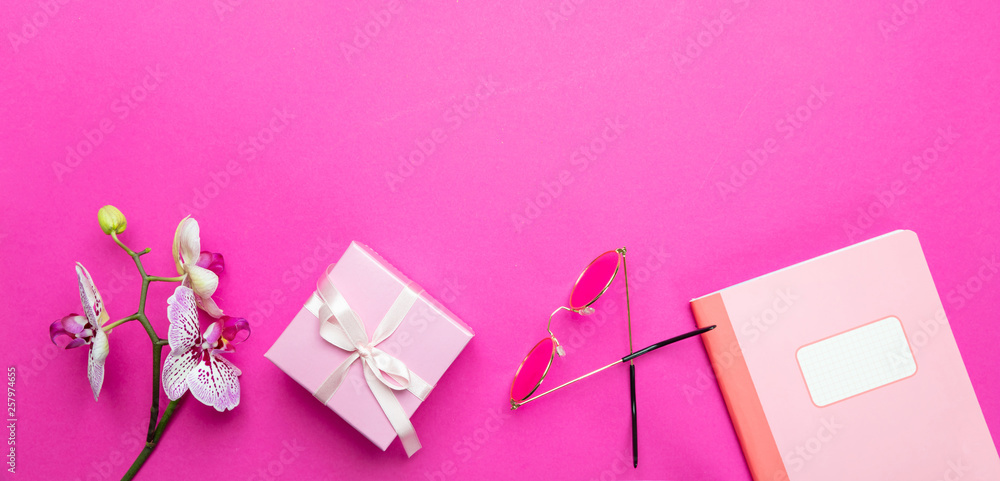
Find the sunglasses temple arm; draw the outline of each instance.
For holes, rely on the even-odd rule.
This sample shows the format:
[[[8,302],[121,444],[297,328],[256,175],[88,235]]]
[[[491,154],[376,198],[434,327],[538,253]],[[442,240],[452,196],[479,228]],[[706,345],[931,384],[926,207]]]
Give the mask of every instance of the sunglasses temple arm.
[[[683,334],[674,337],[649,346],[626,356],[621,359],[621,362],[628,362],[635,358],[673,343],[708,332],[717,326],[713,325]]]
[[[633,465],[637,469],[638,459],[637,411],[635,367],[633,360],[629,360],[630,380],[630,390],[632,433],[633,459]],[[626,255],[626,249],[623,247],[617,250],[621,256],[625,287],[628,336],[630,354],[634,352],[632,330],[630,311],[630,305]]]
[[[515,408],[521,406],[548,394],[574,383],[588,377],[615,366],[622,362],[621,360],[617,360],[605,366],[567,382],[535,396],[520,402],[513,403]]]
[[[628,286],[627,265],[625,257],[626,251],[624,247],[618,250],[622,258],[623,273],[625,280],[626,308],[627,312],[627,321],[629,345],[630,352],[634,352],[632,337],[632,330],[630,312],[629,291]]]
[[[619,364],[627,362],[639,356],[681,340],[705,333],[717,327],[713,325],[708,327],[682,334],[658,343],[654,344],[600,368],[530,398],[520,402],[511,402],[514,408],[519,407],[548,394],[586,378]]]

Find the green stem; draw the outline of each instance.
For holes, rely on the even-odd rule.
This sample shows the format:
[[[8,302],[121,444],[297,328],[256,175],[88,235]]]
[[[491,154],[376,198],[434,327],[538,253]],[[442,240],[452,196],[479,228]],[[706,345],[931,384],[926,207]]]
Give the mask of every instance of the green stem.
[[[112,232],[112,238],[133,260],[142,279],[139,306],[136,313],[126,318],[111,324],[109,328],[133,320],[138,320],[146,331],[152,345],[152,398],[150,410],[150,417],[145,446],[122,480],[131,480],[142,466],[156,446],[175,410],[178,400],[170,401],[161,419],[159,413],[160,381],[161,371],[162,348],[169,344],[168,340],[160,338],[156,333],[145,313],[145,309],[149,284],[154,281],[164,282],[181,281],[182,277],[168,277],[150,276],[146,272],[139,257],[151,251],[147,248],[137,253],[133,251],[118,239],[116,234]]]
[[[150,417],[146,440],[148,442],[152,441],[157,425],[157,419],[159,416],[159,394],[160,372],[162,350],[162,346],[156,341],[152,347],[153,369],[153,388],[152,403],[150,411]]]
[[[144,269],[138,254],[133,252],[130,254],[133,259],[142,278],[142,284],[138,314],[138,319],[145,329],[152,343],[152,360],[153,364],[152,389],[152,399],[150,411],[150,418],[147,433],[147,442],[152,439],[159,415],[159,406],[160,374],[162,349],[161,340],[152,327],[145,313],[145,307],[150,280]]]
[[[150,281],[169,282],[179,282],[183,280],[183,276],[169,277],[149,276],[146,278]]]
[[[122,481],[132,480],[146,461],[158,444],[178,405],[180,399],[169,402],[164,412],[162,419],[156,429],[153,437],[147,441],[144,447],[122,479]]]
[[[136,254],[133,251],[118,239],[116,232],[112,231],[110,235],[116,244],[118,245],[124,250],[131,256],[133,256]]]
[[[137,320],[139,317],[138,313],[136,313],[127,317],[105,325],[102,328],[103,330],[108,331],[120,325],[133,320]]]

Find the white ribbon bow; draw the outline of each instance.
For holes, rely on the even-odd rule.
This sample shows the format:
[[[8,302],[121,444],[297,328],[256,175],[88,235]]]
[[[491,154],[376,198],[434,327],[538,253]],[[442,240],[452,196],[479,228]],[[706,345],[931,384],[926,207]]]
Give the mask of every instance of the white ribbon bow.
[[[370,340],[362,322],[330,280],[328,271],[318,283],[317,290],[305,306],[320,319],[320,334],[323,339],[337,347],[351,353],[320,386],[313,395],[326,405],[346,378],[351,365],[358,359],[362,359],[365,378],[369,387],[401,441],[408,456],[412,456],[421,446],[412,424],[392,391],[407,390],[421,400],[425,399],[433,387],[410,370],[403,362],[377,347],[382,342],[392,335],[419,296],[410,286],[406,286],[397,297]],[[391,383],[386,376],[392,379]]]

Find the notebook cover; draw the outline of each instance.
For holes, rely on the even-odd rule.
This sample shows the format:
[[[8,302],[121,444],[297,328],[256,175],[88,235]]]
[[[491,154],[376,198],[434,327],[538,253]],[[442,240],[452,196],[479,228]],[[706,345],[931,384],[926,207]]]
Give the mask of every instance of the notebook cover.
[[[714,324],[719,328],[702,336],[754,481],[923,480],[961,479],[967,481],[1000,481],[1000,458],[992,440],[915,232],[897,231],[743,283],[691,301],[699,328]]]

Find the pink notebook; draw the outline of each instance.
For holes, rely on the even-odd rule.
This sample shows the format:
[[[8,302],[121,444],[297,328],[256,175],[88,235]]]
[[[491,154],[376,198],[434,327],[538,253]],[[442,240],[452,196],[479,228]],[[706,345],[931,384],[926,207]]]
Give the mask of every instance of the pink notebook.
[[[730,414],[755,481],[835,481],[937,480],[1000,481],[1000,461],[915,233],[897,231],[692,300],[692,307],[699,326],[719,325],[703,338]]]

